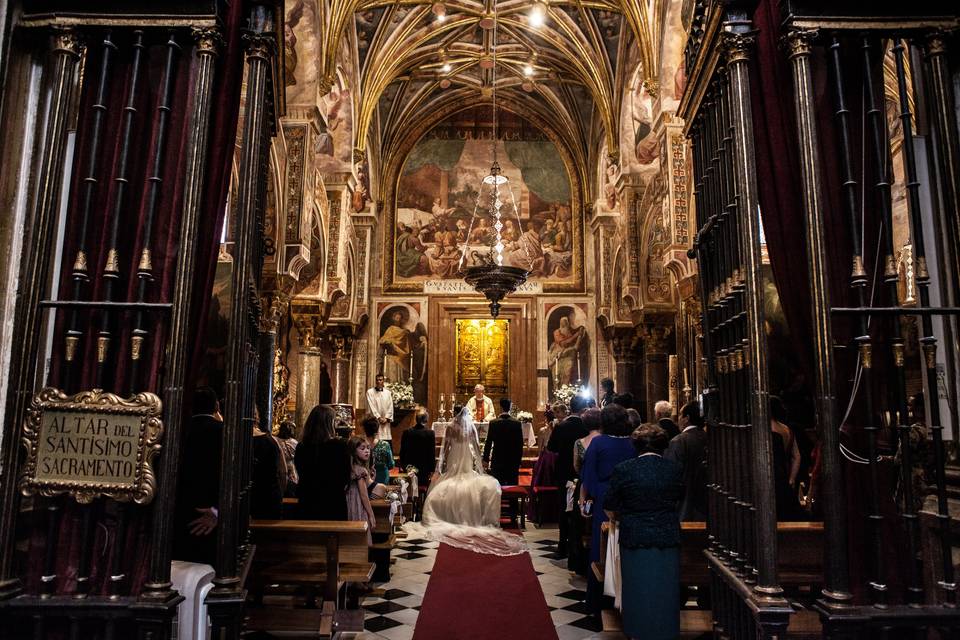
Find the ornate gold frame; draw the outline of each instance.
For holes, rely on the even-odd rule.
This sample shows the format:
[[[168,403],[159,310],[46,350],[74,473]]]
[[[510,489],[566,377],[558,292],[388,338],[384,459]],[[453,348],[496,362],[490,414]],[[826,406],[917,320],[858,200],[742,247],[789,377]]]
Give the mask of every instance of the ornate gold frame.
[[[20,442],[28,454],[19,478],[19,488],[25,496],[36,494],[49,497],[69,493],[78,503],[88,504],[98,497],[106,497],[122,502],[132,501],[141,505],[149,504],[155,495],[156,483],[152,462],[160,448],[163,433],[162,402],[158,396],[149,392],[139,393],[128,399],[96,389],[69,396],[57,388],[47,387],[34,395],[27,413]],[[136,415],[140,417],[140,428],[136,462],[135,480],[132,484],[120,483],[92,483],[81,481],[53,481],[36,479],[42,412],[51,410],[81,413],[102,413]]]

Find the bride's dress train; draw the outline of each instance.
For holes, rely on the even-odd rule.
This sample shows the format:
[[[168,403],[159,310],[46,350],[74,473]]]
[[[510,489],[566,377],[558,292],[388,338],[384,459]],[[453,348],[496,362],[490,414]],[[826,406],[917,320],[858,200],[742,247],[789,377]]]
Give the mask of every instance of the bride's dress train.
[[[513,555],[525,552],[527,548],[522,536],[510,534],[499,527],[501,491],[498,481],[484,472],[476,428],[468,410],[464,408],[445,432],[438,469],[440,475],[432,484],[426,497],[423,509],[422,527],[415,523],[407,525],[406,529],[453,546],[477,552],[501,555]]]

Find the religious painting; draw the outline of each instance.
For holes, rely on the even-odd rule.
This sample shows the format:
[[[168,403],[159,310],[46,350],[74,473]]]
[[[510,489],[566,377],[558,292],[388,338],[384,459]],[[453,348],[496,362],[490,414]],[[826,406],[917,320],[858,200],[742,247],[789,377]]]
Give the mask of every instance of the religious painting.
[[[489,213],[477,208],[481,184],[491,169],[491,130],[488,109],[462,111],[433,126],[412,148],[398,177],[393,224],[388,239],[387,284],[407,291],[425,282],[461,278],[461,269],[483,264],[492,259],[492,246],[496,243],[494,226]],[[521,117],[504,112],[496,145],[501,172],[510,180],[500,198],[504,202],[501,234],[504,264],[530,270],[532,280],[542,282],[544,290],[563,291],[582,290],[582,221],[574,206],[574,186],[563,155],[552,139],[542,130]],[[491,187],[485,184],[482,191],[485,200]]]
[[[284,55],[286,98],[288,104],[308,104],[315,100],[317,71],[319,56],[319,39],[312,25],[319,24],[317,0],[287,0],[286,5],[286,13],[284,23],[285,40]]]
[[[591,333],[588,327],[587,305],[583,304],[547,304],[544,308],[544,315],[546,322],[546,344],[547,366],[550,381],[549,390],[551,397],[555,389],[566,384],[589,385],[591,373]]]
[[[620,150],[621,170],[625,173],[648,173],[656,170],[660,151],[658,138],[654,130],[654,98],[644,83],[645,77],[641,66],[637,65],[636,70],[630,80],[627,93],[624,97],[621,115]]]
[[[382,301],[378,304],[377,343],[377,369],[383,372],[387,382],[406,382],[412,385],[415,401],[425,406],[427,398],[427,334],[426,305],[419,302],[406,303]]]
[[[352,135],[353,131],[353,120],[352,94],[346,75],[346,70],[338,65],[335,81],[328,94],[322,97],[319,106],[323,115],[320,132],[315,138],[314,150],[316,157],[316,166],[321,173],[344,172],[351,170],[353,159]]]

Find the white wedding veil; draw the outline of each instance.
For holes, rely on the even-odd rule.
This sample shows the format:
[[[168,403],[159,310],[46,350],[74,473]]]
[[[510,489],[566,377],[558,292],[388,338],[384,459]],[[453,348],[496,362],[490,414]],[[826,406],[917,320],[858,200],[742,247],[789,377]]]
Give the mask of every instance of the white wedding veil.
[[[526,552],[527,547],[523,537],[502,530],[499,525],[501,501],[501,490],[498,481],[484,472],[478,435],[471,413],[465,406],[445,430],[437,473],[431,484],[424,504],[422,523],[408,523],[403,527],[409,534],[426,537],[456,547],[476,552],[500,555],[513,555]]]
[[[440,474],[439,482],[449,476],[472,472],[484,474],[478,435],[471,413],[467,407],[463,407],[447,428],[445,432],[437,469]]]

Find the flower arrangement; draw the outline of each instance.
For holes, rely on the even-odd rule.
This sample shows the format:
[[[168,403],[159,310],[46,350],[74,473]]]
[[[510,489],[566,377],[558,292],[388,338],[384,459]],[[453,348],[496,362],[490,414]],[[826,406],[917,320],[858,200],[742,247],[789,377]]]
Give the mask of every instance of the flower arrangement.
[[[570,401],[573,397],[581,392],[583,388],[581,385],[568,383],[554,390],[554,402],[561,402],[569,406]]]
[[[533,413],[526,411],[520,411],[516,414],[516,418],[521,422],[533,422]]]
[[[412,385],[402,382],[388,382],[385,386],[390,393],[394,406],[405,407],[413,404],[414,398]]]

